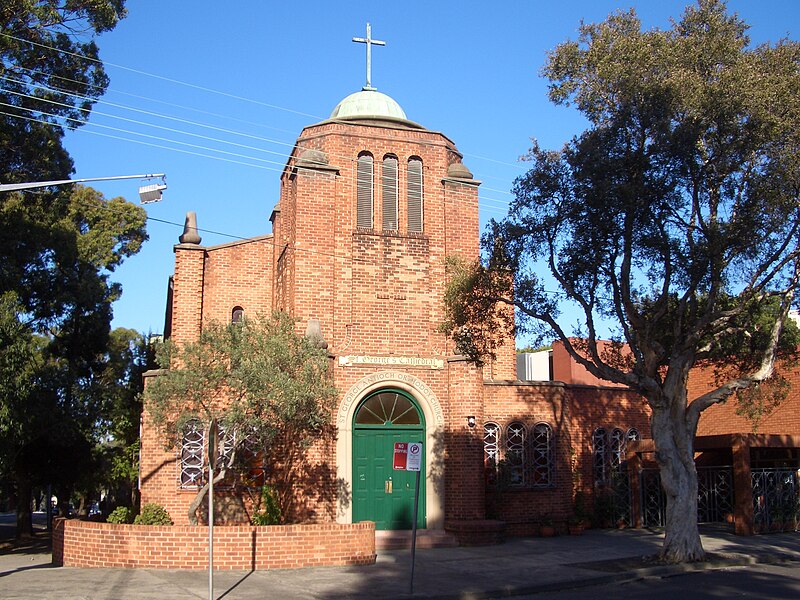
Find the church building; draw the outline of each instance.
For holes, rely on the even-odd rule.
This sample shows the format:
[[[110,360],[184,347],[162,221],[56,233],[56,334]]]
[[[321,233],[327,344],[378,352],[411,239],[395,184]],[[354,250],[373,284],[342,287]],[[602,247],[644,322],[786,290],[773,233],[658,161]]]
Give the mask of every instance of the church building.
[[[331,419],[336,434],[311,449],[309,458],[325,475],[297,486],[303,498],[295,518],[309,522],[375,522],[378,531],[410,530],[415,485],[412,473],[392,469],[395,442],[419,442],[422,446],[418,529],[463,543],[490,543],[505,535],[528,535],[547,520],[564,525],[575,512],[598,510],[598,490],[609,489],[618,496],[608,515],[634,525],[630,485],[617,486],[628,447],[649,437],[649,410],[641,397],[630,390],[598,381],[579,368],[557,343],[551,353],[552,375],[533,382],[518,379],[514,339],[505,340],[495,360],[479,368],[454,353],[452,342],[438,328],[444,317],[445,259],[454,256],[474,261],[479,255],[478,186],[455,143],[447,135],[413,122],[395,100],[371,87],[369,71],[370,29],[366,30],[367,86],[338,102],[327,120],[304,127],[282,171],[279,201],[271,212],[272,234],[204,247],[192,213],[174,251],[175,263],[169,289],[165,335],[177,343],[194,342],[207,322],[234,322],[247,315],[285,311],[328,349],[338,397]],[[164,505],[177,525],[186,523],[186,512],[199,487],[206,444],[203,429],[183,432],[183,445],[168,451],[144,412],[141,454],[141,501]]]

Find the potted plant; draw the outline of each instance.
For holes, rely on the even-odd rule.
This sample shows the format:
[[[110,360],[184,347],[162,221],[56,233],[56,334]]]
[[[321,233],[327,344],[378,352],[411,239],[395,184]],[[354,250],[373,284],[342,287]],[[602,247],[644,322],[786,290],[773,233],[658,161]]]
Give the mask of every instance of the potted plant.
[[[568,530],[571,535],[580,535],[584,528],[584,522],[582,518],[576,514],[571,516],[568,520]]]
[[[540,520],[540,535],[543,537],[552,537],[556,535],[556,531],[553,522],[552,518],[548,515],[543,515]]]

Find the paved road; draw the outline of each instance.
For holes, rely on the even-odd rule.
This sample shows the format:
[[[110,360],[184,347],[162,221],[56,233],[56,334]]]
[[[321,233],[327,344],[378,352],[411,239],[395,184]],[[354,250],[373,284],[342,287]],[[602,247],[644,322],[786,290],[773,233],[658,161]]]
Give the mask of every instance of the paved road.
[[[644,598],[648,600],[731,600],[737,598],[745,598],[759,600],[800,599],[800,569],[796,563],[774,565],[754,565],[691,573],[678,574],[666,577],[646,577],[632,582],[609,584],[587,588],[567,589],[555,592],[516,596],[515,600],[593,600],[601,598]]]

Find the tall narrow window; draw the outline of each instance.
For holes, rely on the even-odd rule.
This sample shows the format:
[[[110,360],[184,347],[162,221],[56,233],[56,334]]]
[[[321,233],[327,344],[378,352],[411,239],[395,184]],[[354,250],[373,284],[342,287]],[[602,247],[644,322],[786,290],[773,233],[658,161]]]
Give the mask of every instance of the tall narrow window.
[[[622,466],[625,461],[626,445],[626,435],[621,429],[616,428],[611,431],[609,438],[610,445],[609,462],[612,474],[620,471]]]
[[[371,229],[373,226],[373,157],[368,154],[363,154],[358,157],[357,168],[357,228]]]
[[[423,185],[422,162],[419,158],[411,158],[408,163],[407,182],[407,205],[408,231],[413,232],[423,232]]]
[[[243,321],[244,315],[244,310],[241,306],[237,306],[232,309],[231,318],[231,324],[239,324]]]
[[[497,471],[499,459],[498,454],[498,441],[500,428],[496,423],[488,422],[484,426],[484,461],[487,485],[495,485],[497,482]]]
[[[531,485],[535,487],[546,487],[554,484],[554,466],[553,435],[552,428],[546,423],[538,423],[533,428],[531,432]]]
[[[393,156],[385,156],[383,160],[382,175],[382,229],[385,231],[396,231],[398,228],[398,159]]]
[[[193,487],[201,485],[204,463],[204,447],[205,437],[203,423],[198,419],[190,419],[185,424],[182,431],[180,454],[180,469],[179,482],[181,487]]]
[[[506,462],[508,466],[509,484],[515,486],[521,486],[525,485],[525,467],[526,459],[525,454],[526,428],[524,424],[520,422],[513,422],[507,426],[506,435]]]
[[[606,434],[606,430],[602,428],[598,428],[594,432],[592,437],[593,455],[595,482],[598,484],[605,484],[608,480],[607,442]]]

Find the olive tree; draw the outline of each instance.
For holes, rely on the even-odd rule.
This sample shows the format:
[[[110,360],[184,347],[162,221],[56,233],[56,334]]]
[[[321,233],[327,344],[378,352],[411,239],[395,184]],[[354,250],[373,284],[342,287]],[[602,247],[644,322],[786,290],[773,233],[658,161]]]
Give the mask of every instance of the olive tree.
[[[227,325],[212,322],[205,327],[196,342],[177,344],[167,341],[157,351],[157,361],[164,370],[146,386],[144,396],[145,409],[169,446],[177,444],[184,425],[190,420],[197,419],[203,423],[205,431],[210,431],[212,421],[216,421],[223,433],[217,451],[220,456],[214,476],[215,483],[233,475],[232,468],[241,463],[241,452],[246,444],[262,449],[280,445],[280,460],[271,461],[271,482],[277,491],[283,515],[289,514],[288,506],[293,496],[294,476],[308,446],[323,433],[330,420],[333,400],[337,394],[329,369],[328,353],[313,340],[296,334],[294,321],[284,313],[276,312],[269,317],[258,316]],[[188,509],[189,523],[197,524],[197,511],[210,488],[207,479]]]

